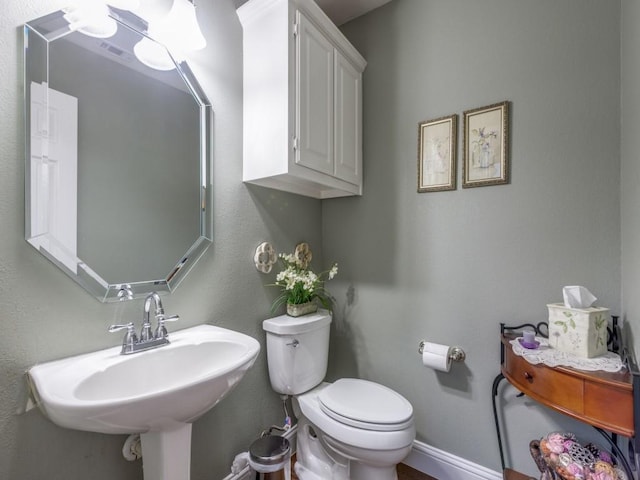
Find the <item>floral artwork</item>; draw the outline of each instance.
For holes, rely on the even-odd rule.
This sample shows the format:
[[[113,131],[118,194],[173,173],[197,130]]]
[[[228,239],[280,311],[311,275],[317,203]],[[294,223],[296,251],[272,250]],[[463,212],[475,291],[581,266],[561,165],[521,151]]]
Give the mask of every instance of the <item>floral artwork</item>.
[[[457,115],[450,116],[423,122],[419,124],[418,161],[418,192],[438,191],[455,189],[456,160]]]
[[[464,150],[463,173],[463,188],[509,183],[508,138],[508,101],[497,104],[464,112]]]
[[[605,315],[599,315],[595,317],[594,322],[595,327],[594,331],[594,335],[596,340],[596,348],[601,347],[606,348],[607,340],[607,321]]]
[[[496,150],[495,145],[495,141],[498,137],[497,129],[487,131],[486,127],[477,128],[472,130],[472,137],[476,138],[472,142],[472,166],[475,168],[488,168],[495,164],[495,156]],[[499,174],[499,170],[495,173]]]

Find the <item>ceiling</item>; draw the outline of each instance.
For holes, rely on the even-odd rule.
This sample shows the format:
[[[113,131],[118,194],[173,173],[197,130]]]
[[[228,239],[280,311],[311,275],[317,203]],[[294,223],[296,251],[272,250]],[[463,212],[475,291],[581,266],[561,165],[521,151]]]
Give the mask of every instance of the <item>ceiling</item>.
[[[320,7],[335,24],[339,26],[372,10],[391,1],[392,0],[314,0]],[[234,0],[236,8],[243,4],[249,0]]]

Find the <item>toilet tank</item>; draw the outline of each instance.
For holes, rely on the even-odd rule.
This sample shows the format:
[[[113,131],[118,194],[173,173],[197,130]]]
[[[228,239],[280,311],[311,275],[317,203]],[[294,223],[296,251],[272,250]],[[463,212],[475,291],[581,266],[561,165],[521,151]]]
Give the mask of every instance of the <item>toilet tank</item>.
[[[322,382],[327,370],[331,313],[325,310],[320,310],[316,313],[297,317],[284,315],[263,321],[263,328],[266,332],[268,369],[272,387],[277,393],[289,395],[296,395],[310,390]]]

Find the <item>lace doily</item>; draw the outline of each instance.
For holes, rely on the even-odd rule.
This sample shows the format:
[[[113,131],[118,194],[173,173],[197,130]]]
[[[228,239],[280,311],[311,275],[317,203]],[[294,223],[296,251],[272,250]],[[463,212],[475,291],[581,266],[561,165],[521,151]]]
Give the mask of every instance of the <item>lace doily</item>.
[[[550,347],[547,339],[540,337],[536,337],[536,341],[540,342],[538,349],[528,349],[523,347],[517,339],[511,340],[510,343],[512,345],[514,354],[522,357],[531,364],[538,364],[542,363],[550,367],[565,366],[585,371],[596,371],[617,372],[625,367],[619,355],[608,351],[604,354],[600,356],[592,358],[585,358],[557,350]]]

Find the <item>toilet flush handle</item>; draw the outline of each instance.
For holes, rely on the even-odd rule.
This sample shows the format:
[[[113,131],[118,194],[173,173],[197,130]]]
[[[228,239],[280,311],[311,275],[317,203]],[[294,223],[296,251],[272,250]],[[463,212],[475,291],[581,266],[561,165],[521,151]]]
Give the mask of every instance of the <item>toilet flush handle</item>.
[[[286,344],[288,346],[292,346],[290,347],[297,348],[299,345],[299,340],[295,339],[291,342]]]

